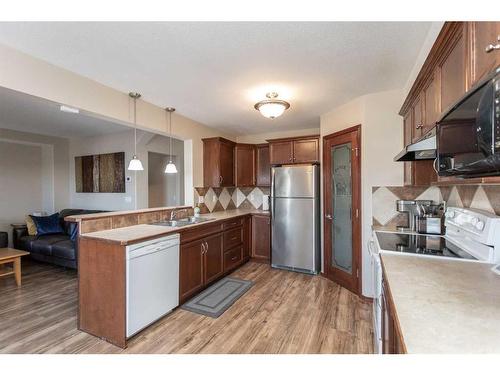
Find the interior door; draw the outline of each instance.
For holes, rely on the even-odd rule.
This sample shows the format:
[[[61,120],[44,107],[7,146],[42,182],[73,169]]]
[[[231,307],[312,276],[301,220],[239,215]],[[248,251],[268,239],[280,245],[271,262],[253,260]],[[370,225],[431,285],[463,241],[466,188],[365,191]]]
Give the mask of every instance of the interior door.
[[[361,294],[361,282],[360,278],[361,272],[361,245],[360,174],[360,142],[361,130],[359,124],[358,126],[324,137],[323,148],[324,204],[324,272],[327,277],[355,293]]]

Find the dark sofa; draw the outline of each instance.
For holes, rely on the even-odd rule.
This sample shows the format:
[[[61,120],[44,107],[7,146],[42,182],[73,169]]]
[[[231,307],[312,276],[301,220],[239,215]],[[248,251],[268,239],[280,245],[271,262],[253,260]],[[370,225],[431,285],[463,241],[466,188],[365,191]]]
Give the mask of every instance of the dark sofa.
[[[26,227],[15,227],[13,231],[13,240],[14,248],[30,252],[31,257],[36,260],[75,269],[77,268],[77,257],[78,253],[77,242],[77,234],[78,232],[77,223],[69,222],[65,222],[64,218],[68,216],[97,213],[106,211],[75,209],[63,209],[59,214],[61,223],[64,233],[38,236],[29,236]]]

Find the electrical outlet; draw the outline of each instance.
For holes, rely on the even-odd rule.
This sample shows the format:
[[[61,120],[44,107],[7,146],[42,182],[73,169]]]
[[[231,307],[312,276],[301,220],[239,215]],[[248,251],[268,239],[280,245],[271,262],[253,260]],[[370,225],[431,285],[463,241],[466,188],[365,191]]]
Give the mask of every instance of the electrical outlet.
[[[204,196],[199,196],[198,201],[199,204],[203,204],[204,202]]]

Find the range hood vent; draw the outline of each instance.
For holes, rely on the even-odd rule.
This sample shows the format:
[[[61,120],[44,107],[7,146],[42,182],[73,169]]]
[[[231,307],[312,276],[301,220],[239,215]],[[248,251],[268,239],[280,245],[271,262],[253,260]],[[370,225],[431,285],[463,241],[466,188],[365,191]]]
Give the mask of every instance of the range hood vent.
[[[427,160],[431,160],[436,158],[436,149],[437,145],[436,138],[436,128],[434,128],[417,141],[407,146],[399,153],[394,157],[394,161],[406,161]]]

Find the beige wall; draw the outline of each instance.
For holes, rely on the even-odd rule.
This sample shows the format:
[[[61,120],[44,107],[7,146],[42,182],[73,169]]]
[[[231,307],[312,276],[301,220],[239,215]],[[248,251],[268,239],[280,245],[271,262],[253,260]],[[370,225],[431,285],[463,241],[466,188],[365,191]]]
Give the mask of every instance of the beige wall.
[[[372,196],[371,192],[373,186],[382,185],[403,185],[403,164],[394,162],[393,157],[402,149],[403,139],[403,133],[402,118],[397,115],[401,101],[402,90],[391,90],[362,96],[321,116],[321,135],[324,136],[349,127],[360,124],[362,137],[361,143],[361,162],[362,176],[361,180],[362,198],[362,263],[363,295],[372,296],[370,260],[367,247],[367,241],[371,238]]]
[[[236,137],[236,141],[240,143],[247,143],[254,144],[265,143],[269,139],[284,138],[291,137],[295,137],[309,135],[313,135],[320,134],[320,128],[307,128],[309,129],[291,130],[287,131],[285,130],[281,131],[279,130],[270,132],[255,134],[245,135],[241,135]],[[271,119],[270,121],[270,129],[273,128]]]
[[[48,213],[52,213],[68,207],[69,203],[68,176],[68,141],[62,138],[42,136],[10,130],[0,128],[0,230],[9,232],[9,239],[12,240],[10,223],[24,222],[25,215],[37,211],[44,211]]]
[[[55,66],[8,47],[0,45],[0,86],[68,105],[130,126],[133,114],[132,107],[133,103],[128,94],[118,91],[92,80]],[[203,182],[203,166],[202,143],[201,139],[207,137],[222,136],[232,140],[236,139],[235,135],[224,133],[187,118],[175,112],[172,117],[174,137],[188,142],[187,158],[185,179],[193,192],[191,196],[191,203],[194,196],[193,186],[201,186]],[[147,102],[140,100],[137,106],[137,120],[139,128],[161,134],[167,135],[166,114],[164,109]]]

